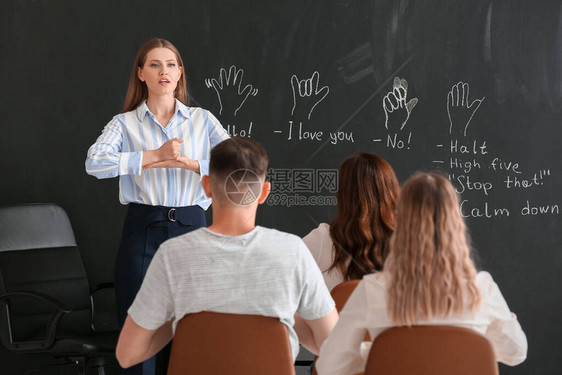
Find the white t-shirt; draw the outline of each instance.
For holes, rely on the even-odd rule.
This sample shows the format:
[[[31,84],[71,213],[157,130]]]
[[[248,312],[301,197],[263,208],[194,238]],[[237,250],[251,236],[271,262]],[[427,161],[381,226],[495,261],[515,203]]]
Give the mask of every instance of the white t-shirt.
[[[317,228],[312,231],[302,239],[307,246],[319,267],[322,272],[326,285],[330,291],[337,285],[345,281],[344,275],[336,268],[328,271],[333,262],[334,254],[333,242],[330,235],[330,229],[329,225],[325,223],[321,223]],[[348,260],[346,265],[349,265],[350,260]]]
[[[128,312],[134,322],[146,329],[155,330],[172,319],[174,329],[181,318],[187,314],[205,311],[260,315],[279,318],[288,328],[294,359],[299,351],[298,338],[293,328],[295,312],[307,320],[318,319],[331,312],[335,305],[323,281],[321,273],[300,237],[272,229],[257,227],[248,233],[237,236],[221,235],[202,228],[164,242],[155,255],[149,267],[141,288]]]
[[[355,374],[364,370],[370,343],[362,343],[367,331],[373,340],[383,331],[396,325],[387,314],[387,297],[386,286],[387,274],[383,272],[366,275],[351,295],[340,314],[340,319],[332,332],[322,345],[316,365],[319,373],[323,375],[335,374],[340,375]],[[435,318],[428,321],[419,321],[417,325],[446,325],[459,326],[473,329],[482,334],[491,342],[497,361],[510,365],[517,365],[525,360],[527,352],[527,340],[515,315],[510,310],[497,285],[493,280],[490,274],[486,272],[478,272],[476,280],[482,296],[482,301],[478,310],[445,318]]]

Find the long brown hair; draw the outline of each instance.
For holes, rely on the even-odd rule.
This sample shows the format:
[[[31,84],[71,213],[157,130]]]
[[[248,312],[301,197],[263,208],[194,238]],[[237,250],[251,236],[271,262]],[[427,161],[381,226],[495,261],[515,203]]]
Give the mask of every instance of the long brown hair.
[[[471,310],[476,309],[480,302],[480,293],[476,283],[476,269],[470,257],[470,250],[466,227],[459,208],[459,199],[451,183],[447,178],[435,173],[418,173],[409,179],[402,188],[397,204],[396,229],[391,239],[391,250],[384,269],[390,276],[388,287],[388,314],[396,324],[415,325],[419,319],[429,319],[433,317],[445,317],[455,313],[462,313],[467,307]],[[464,298],[464,291],[468,291],[469,300]]]
[[[399,190],[399,184],[392,168],[384,159],[376,155],[368,153],[358,153],[347,159],[340,168],[339,175],[339,187],[337,192],[338,210],[337,216],[330,226],[330,233],[334,246],[334,257],[333,262],[329,270],[336,269],[340,270],[346,280],[362,278],[366,274],[381,270],[389,249],[389,240],[395,226],[395,203]]]
[[[166,48],[172,51],[176,56],[179,67],[184,67],[183,61],[178,51],[174,45],[165,39],[153,38],[143,44],[138,51],[133,66],[123,109],[124,112],[128,112],[137,108],[142,102],[148,98],[148,90],[145,82],[141,81],[138,76],[138,68],[142,68],[146,61],[147,54],[154,48]],[[183,71],[176,87],[174,94],[176,98],[187,106],[189,102],[186,85],[186,75]]]

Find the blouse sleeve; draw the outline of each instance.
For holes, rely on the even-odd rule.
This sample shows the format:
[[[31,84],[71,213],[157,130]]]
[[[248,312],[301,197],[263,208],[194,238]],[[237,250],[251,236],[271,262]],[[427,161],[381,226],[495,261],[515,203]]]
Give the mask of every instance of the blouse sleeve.
[[[123,138],[123,126],[119,116],[115,116],[105,127],[102,133],[93,145],[89,148],[85,164],[86,172],[98,178],[98,179],[115,177],[119,175],[140,175],[142,171],[142,151],[132,152],[122,152]]]
[[[505,364],[512,366],[522,363],[526,359],[528,346],[526,337],[519,323],[515,314],[511,312],[498,286],[493,280],[490,274],[482,272],[484,278],[487,297],[486,306],[489,310],[491,323],[486,332],[485,335],[492,344],[496,356],[496,360]]]
[[[209,136],[209,141],[211,149],[219,143],[229,138],[228,134],[219,121],[212,113],[208,111],[204,111],[205,125],[207,129],[207,133]],[[209,159],[204,159],[199,161],[200,169],[200,176],[209,175]],[[210,149],[209,154],[210,156]]]
[[[318,374],[327,375],[333,374],[338,375],[355,374],[363,371],[366,364],[366,360],[360,356],[360,348],[367,332],[367,307],[365,281],[361,281],[358,285],[347,301],[344,308],[340,313],[340,317],[338,322],[320,349],[319,357],[316,363]]]

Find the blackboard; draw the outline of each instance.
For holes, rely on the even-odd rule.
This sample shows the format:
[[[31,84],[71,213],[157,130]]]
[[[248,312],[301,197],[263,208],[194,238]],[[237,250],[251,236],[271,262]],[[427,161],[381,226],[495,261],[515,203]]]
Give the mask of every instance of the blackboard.
[[[250,136],[262,142],[270,153],[273,196],[259,211],[257,223],[302,235],[335,215],[334,172],[345,158],[358,150],[378,153],[392,164],[402,182],[415,171],[438,169],[449,174],[462,196],[462,210],[468,224],[480,267],[491,272],[527,335],[530,347],[527,362],[515,368],[501,367],[501,374],[558,374],[562,369],[562,319],[559,287],[562,282],[561,170],[562,108],[562,4],[558,1],[373,0],[293,1],[136,1],[4,0],[0,17],[0,110],[1,116],[0,159],[2,164],[1,203],[57,202],[70,214],[91,284],[112,280],[114,259],[126,208],[118,203],[118,179],[97,180],[84,172],[85,153],[112,116],[121,110],[135,52],[144,41],[155,36],[167,38],[179,48],[185,63],[193,105],[210,109],[232,134]],[[22,368],[21,360],[2,353],[11,367]]]

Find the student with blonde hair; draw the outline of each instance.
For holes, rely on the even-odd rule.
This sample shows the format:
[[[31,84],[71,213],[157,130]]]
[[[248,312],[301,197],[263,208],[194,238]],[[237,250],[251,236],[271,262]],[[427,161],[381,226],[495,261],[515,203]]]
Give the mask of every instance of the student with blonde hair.
[[[429,325],[451,325],[471,328],[484,335],[491,343],[498,361],[510,365],[517,365],[525,360],[527,351],[527,340],[515,315],[511,312],[497,285],[488,272],[477,272],[471,259],[465,224],[460,212],[458,196],[449,180],[436,173],[418,173],[409,179],[402,189],[397,204],[396,229],[391,239],[390,252],[382,272],[365,276],[351,296],[341,313],[340,320],[322,347],[317,365],[318,374],[354,374],[364,370],[368,348],[362,341],[368,331],[373,340],[383,331],[394,326]]]

